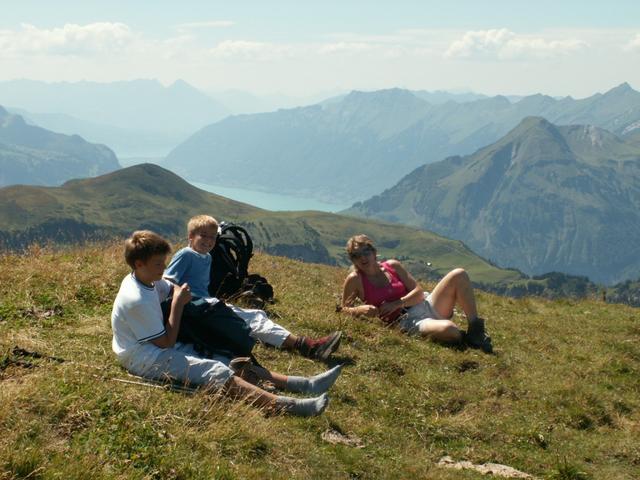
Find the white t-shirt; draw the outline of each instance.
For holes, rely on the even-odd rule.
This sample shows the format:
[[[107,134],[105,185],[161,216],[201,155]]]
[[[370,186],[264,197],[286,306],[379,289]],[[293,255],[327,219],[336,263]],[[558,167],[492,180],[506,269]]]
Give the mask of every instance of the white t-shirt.
[[[154,287],[149,287],[136,279],[132,272],[124,278],[121,285],[113,306],[111,321],[113,333],[112,348],[121,364],[126,368],[131,369],[133,365],[137,371],[144,371],[155,361],[162,349],[150,342],[151,340],[162,337],[166,332],[160,303],[167,298],[171,290],[171,283],[165,280],[161,280],[154,283]]]

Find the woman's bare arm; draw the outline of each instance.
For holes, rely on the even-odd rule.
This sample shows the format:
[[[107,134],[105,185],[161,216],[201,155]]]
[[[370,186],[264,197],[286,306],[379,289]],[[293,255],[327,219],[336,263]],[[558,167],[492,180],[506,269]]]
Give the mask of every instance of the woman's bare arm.
[[[361,281],[357,273],[353,272],[348,275],[343,285],[343,289],[341,311],[354,316],[359,315],[364,315],[372,317],[378,316],[378,308],[372,305],[364,305],[354,306],[356,300],[363,300],[362,286]]]

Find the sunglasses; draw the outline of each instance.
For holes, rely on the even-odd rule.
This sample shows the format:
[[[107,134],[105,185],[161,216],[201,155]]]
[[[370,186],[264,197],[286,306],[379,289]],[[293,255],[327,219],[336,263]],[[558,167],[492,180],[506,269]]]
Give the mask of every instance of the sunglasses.
[[[351,252],[348,256],[352,259],[356,259],[367,256],[375,251],[374,250],[371,246],[367,246],[355,251]]]

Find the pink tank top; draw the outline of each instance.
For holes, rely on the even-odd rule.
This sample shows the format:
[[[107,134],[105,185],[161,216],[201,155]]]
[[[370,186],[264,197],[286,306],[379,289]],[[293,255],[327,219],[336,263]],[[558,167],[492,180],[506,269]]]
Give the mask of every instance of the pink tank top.
[[[364,301],[368,304],[380,307],[383,303],[395,301],[399,299],[407,293],[407,289],[402,282],[394,268],[386,262],[381,262],[380,267],[389,274],[390,280],[389,284],[382,287],[377,287],[372,284],[364,274],[358,272],[362,282],[364,293]],[[383,320],[392,321],[400,315],[402,309],[398,309]]]

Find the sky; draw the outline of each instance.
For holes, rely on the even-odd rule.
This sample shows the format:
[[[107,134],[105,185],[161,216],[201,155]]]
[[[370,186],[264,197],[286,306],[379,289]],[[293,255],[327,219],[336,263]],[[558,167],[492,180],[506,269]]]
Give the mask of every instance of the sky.
[[[640,1],[625,0],[604,2],[581,1],[459,0],[437,1],[288,0],[184,1],[145,0],[71,1],[0,0],[0,80],[24,78],[53,82],[89,80],[103,82],[152,77],[168,85],[180,78],[205,91],[241,90],[260,95],[276,93],[295,96],[397,87],[419,90],[472,91],[487,94],[521,95],[538,93],[579,98],[607,90],[625,81],[640,90]]]

